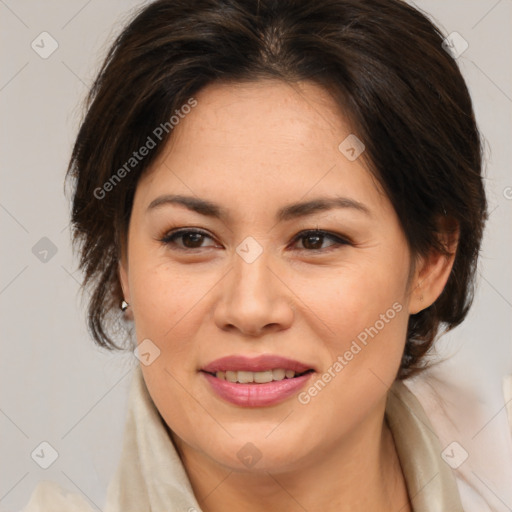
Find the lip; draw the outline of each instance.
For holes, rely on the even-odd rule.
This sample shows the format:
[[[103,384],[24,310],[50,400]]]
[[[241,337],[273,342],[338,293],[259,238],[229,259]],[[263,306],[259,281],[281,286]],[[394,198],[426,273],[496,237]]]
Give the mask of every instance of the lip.
[[[250,357],[239,355],[234,355],[225,357],[212,361],[201,369],[205,372],[212,373],[219,371],[249,371],[256,372],[280,368],[287,370],[292,370],[299,374],[311,369],[315,371],[315,368],[295,360],[276,355],[261,355],[254,357]]]
[[[263,407],[277,404],[296,394],[314,374],[313,372],[289,379],[284,379],[280,381],[274,381],[263,384],[247,384],[233,383],[216,377],[206,372],[201,372],[205,377],[213,390],[219,397],[235,405],[246,407]]]
[[[315,369],[298,361],[275,355],[262,355],[255,357],[237,355],[220,358],[208,364],[200,370],[216,395],[228,402],[243,407],[263,407],[277,404],[284,401],[298,392],[315,373]],[[218,371],[248,371],[255,372],[278,368],[302,373],[309,370],[313,371],[290,379],[286,378],[280,381],[274,381],[262,384],[254,383],[234,383],[218,378],[214,374]]]

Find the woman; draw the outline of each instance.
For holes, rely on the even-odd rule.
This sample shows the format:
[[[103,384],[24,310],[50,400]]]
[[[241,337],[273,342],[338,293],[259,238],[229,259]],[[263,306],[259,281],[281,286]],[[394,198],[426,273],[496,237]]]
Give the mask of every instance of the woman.
[[[71,157],[69,175],[75,186],[72,219],[86,286],[90,287],[89,328],[98,345],[114,349],[122,344],[113,334],[119,307],[133,326],[140,368],[135,369],[122,458],[108,494],[106,511],[344,510],[459,511],[463,510],[451,468],[442,460],[442,448],[422,407],[401,381],[425,369],[427,353],[440,329],[451,329],[463,320],[471,303],[474,272],[486,217],[486,203],[481,174],[481,145],[468,90],[452,56],[445,51],[441,34],[424,15],[399,0],[276,1],[160,0],[146,6],[123,31],[111,49],[90,93],[88,108]],[[79,497],[64,497],[56,487],[39,487],[26,510],[89,510]]]

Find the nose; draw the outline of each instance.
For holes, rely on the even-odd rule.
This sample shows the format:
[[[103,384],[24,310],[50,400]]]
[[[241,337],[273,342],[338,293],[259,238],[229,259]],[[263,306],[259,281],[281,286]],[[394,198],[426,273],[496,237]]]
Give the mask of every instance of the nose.
[[[245,336],[257,337],[267,333],[276,332],[289,328],[293,321],[294,311],[292,304],[293,293],[289,289],[278,270],[270,268],[269,261],[264,252],[255,261],[248,263],[237,254],[233,255],[233,268],[221,282],[221,296],[215,308],[214,319],[219,328],[226,331],[237,331]]]

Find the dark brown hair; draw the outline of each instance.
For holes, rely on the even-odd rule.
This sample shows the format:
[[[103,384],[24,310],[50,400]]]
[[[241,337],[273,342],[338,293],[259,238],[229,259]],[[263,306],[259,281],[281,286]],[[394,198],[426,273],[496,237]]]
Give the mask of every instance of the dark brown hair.
[[[481,174],[481,143],[468,90],[454,58],[442,48],[443,36],[425,15],[400,0],[159,0],[143,7],[114,42],[88,96],[87,109],[72,153],[67,177],[73,179],[74,191],[72,215],[74,245],[79,245],[80,267],[85,274],[84,288],[91,290],[88,308],[88,325],[94,340],[103,347],[121,348],[114,335],[122,295],[118,275],[118,264],[128,227],[137,180],[161,152],[172,133],[169,120],[206,85],[216,81],[235,82],[272,78],[292,82],[311,80],[328,90],[347,114],[358,137],[365,143],[368,166],[388,195],[398,215],[413,255],[423,255],[432,250],[445,251],[439,237],[444,218],[459,226],[460,237],[453,268],[444,291],[433,305],[410,317],[405,350],[398,378],[405,378],[425,366],[425,355],[442,326],[449,330],[464,320],[473,298],[474,275],[487,209]],[[159,127],[165,126],[155,148],[128,167],[126,163]]]

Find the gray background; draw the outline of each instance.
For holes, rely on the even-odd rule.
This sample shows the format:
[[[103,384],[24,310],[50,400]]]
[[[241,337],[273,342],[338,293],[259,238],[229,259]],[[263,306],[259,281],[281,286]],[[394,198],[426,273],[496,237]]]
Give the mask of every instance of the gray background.
[[[95,348],[86,331],[84,309],[78,293],[81,278],[71,252],[69,224],[69,196],[64,196],[63,177],[81,113],[81,104],[107,47],[139,1],[27,1],[0,0],[1,48],[0,108],[1,130],[1,172],[0,217],[2,235],[0,277],[1,330],[0,413],[0,511],[18,510],[25,504],[36,483],[43,479],[55,480],[73,492],[82,492],[99,508],[103,503],[106,486],[117,464],[121,445],[130,370],[136,362],[132,354],[110,354]],[[512,299],[511,274],[512,231],[509,224],[512,205],[511,139],[512,85],[510,59],[512,2],[508,0],[421,0],[414,4],[430,14],[446,35],[456,30],[470,45],[458,60],[472,95],[480,128],[486,139],[486,184],[491,214],[486,233],[479,270],[479,286],[474,306],[466,322],[438,342],[440,355],[453,357],[443,370],[464,389],[478,388],[491,421],[499,406],[502,376],[512,373],[511,318]],[[58,451],[58,459],[45,471],[30,456],[43,440],[48,442]],[[30,45],[44,30],[58,42],[58,49],[44,60]],[[49,248],[47,237],[56,253],[37,252]]]

